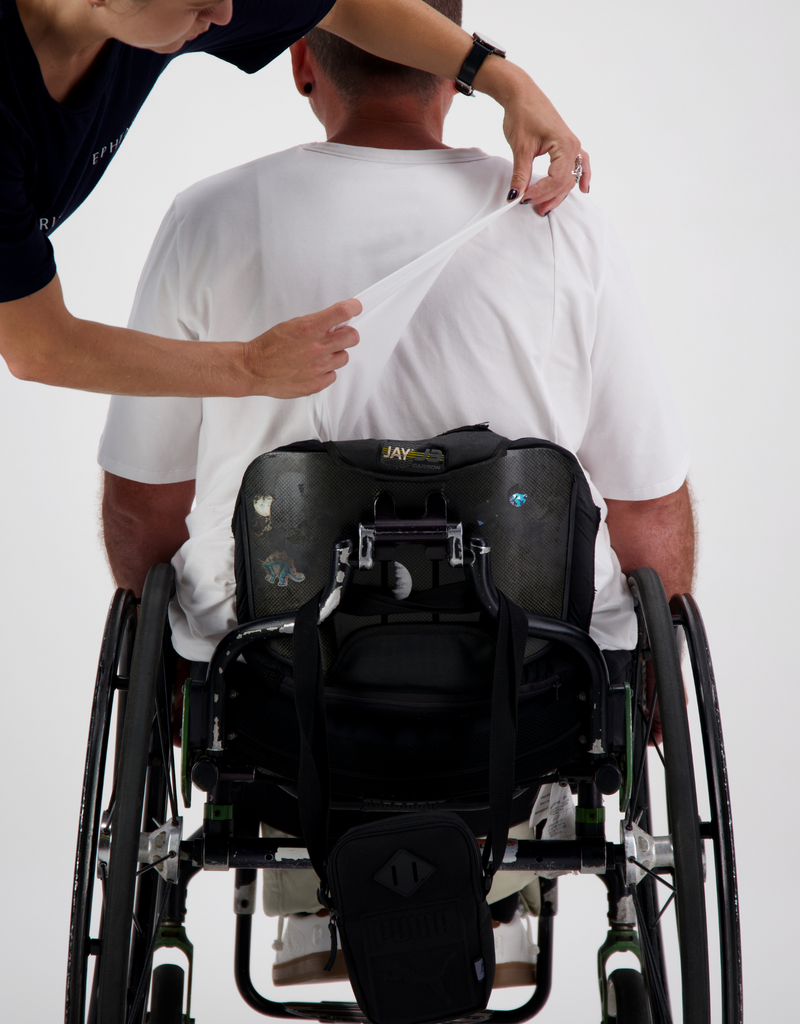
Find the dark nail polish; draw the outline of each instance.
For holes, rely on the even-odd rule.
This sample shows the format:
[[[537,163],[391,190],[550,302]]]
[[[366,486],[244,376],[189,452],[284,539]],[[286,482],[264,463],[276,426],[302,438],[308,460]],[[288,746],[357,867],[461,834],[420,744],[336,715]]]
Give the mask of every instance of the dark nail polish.
[[[520,203],[521,206],[528,205],[534,201],[530,198],[526,199],[523,199]]]
[[[512,188],[509,192],[507,198],[508,203],[517,199],[519,195],[519,191]]]

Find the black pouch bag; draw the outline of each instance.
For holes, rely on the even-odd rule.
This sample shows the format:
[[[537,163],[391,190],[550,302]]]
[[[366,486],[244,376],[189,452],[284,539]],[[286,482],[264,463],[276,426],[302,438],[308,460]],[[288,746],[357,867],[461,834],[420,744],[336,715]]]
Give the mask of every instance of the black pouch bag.
[[[374,1024],[423,1024],[485,1010],[494,979],[494,951],[490,912],[484,898],[505,852],[513,796],[517,706],[528,620],[523,610],[498,592],[500,606],[492,686],[489,773],[490,830],[481,859],[474,836],[458,815],[449,813],[407,814],[349,830],[328,854],[330,791],[322,676],[316,627],[319,603],[314,598],[301,607],[295,620],[295,702],[300,731],[299,814],[310,859],[321,880],[319,900],[331,910],[332,966],[336,948],[336,923],[359,1007]]]
[[[483,873],[477,841],[457,814],[442,813],[409,815],[351,829],[337,842],[328,860],[328,881],[348,971],[359,1006],[374,1024],[410,1024],[470,1013],[487,1007],[495,970],[493,931],[490,911],[485,899]]]

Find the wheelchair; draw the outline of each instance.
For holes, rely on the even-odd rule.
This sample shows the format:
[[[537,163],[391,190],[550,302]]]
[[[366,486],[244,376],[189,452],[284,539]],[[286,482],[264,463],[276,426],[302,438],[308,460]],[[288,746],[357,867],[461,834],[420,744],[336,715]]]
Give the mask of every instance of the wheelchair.
[[[264,1016],[350,1023],[369,1020],[356,1002],[281,1002],[256,991],[249,969],[257,871],[310,869],[311,829],[303,830],[300,734],[292,678],[300,689],[300,662],[313,649],[324,690],[331,830],[338,834],[360,821],[445,810],[458,813],[478,837],[489,832],[492,660],[500,646],[497,628],[501,592],[525,611],[524,661],[514,696],[515,738],[505,801],[510,824],[525,821],[542,784],[567,784],[576,800],[575,838],[509,840],[498,870],[542,873],[535,986],[523,1006],[439,1019],[514,1024],[534,1018],[550,996],[559,873],[596,874],[608,891],[608,934],[597,955],[602,1024],[668,1024],[676,1011],[685,1024],[710,1024],[712,959],[719,960],[721,1019],[726,1024],[742,1022],[741,956],[733,830],[718,700],[706,634],[697,606],[689,594],[667,601],[658,575],[641,567],[629,579],[640,631],[633,653],[600,652],[587,633],[594,591],[594,546],[599,516],[576,458],[551,443],[531,439],[509,442],[485,428],[463,428],[423,442],[364,441],[296,444],[259,457],[245,474],[234,517],[237,625],[218,646],[207,668],[177,688],[167,609],[175,589],[173,568],[156,564],[147,577],[141,602],[122,589],[113,597],[103,637],[89,735],[78,835],[67,976],[65,1024],[191,1024],[192,945],[186,930],[186,888],[198,871],[235,871],[235,982],[246,1004]],[[680,656],[685,637],[701,731],[710,815],[700,820]],[[662,765],[669,834],[653,835],[650,748]],[[678,932],[681,1008],[670,1006],[662,928]],[[706,843],[712,852],[720,936],[710,954],[706,913]],[[180,803],[190,806],[194,790],[205,794],[203,828],[184,837]],[[155,951],[170,947],[188,960],[188,977],[177,963],[152,968]],[[604,801],[619,800],[620,834],[607,837]],[[612,956],[632,952],[641,969],[608,969]],[[304,841],[260,836],[261,820]],[[180,757],[172,743],[174,706],[182,710]],[[664,742],[652,742],[657,713]]]

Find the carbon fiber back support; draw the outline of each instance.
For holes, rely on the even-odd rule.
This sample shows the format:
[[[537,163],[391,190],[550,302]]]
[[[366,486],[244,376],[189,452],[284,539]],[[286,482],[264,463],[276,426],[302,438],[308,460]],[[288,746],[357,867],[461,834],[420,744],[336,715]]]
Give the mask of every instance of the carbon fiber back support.
[[[462,521],[465,539],[474,534],[484,535],[491,545],[494,580],[499,589],[528,611],[565,620],[587,629],[593,600],[594,544],[600,516],[575,456],[552,443],[534,439],[509,442],[487,430],[474,427],[419,441],[362,440],[325,445],[309,442],[262,455],[249,465],[242,483],[233,524],[236,546],[238,621],[294,611],[326,584],[332,543],[347,537],[357,540],[359,522],[368,523],[374,520],[374,502],[381,492],[390,492],[398,511],[409,516],[422,516],[427,495],[438,491],[446,497],[449,521]],[[416,591],[431,585],[423,576],[425,559],[407,547],[398,559],[409,568]],[[356,574],[354,584],[379,582],[379,568]],[[291,657],[290,638],[280,638],[272,646],[275,654]],[[464,577],[444,563],[441,584]],[[434,460],[419,453],[440,452]]]

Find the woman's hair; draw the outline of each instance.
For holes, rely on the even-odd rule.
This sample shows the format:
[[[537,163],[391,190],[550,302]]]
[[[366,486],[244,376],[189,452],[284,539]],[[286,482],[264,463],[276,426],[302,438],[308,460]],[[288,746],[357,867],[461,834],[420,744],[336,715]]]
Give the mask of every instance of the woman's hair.
[[[358,99],[377,89],[384,95],[398,95],[411,92],[423,99],[432,99],[439,80],[435,75],[374,56],[343,39],[322,29],[314,28],[308,32],[305,38],[321,69],[331,80],[343,97],[348,100]],[[459,26],[462,19],[462,0],[424,0],[433,8]]]

